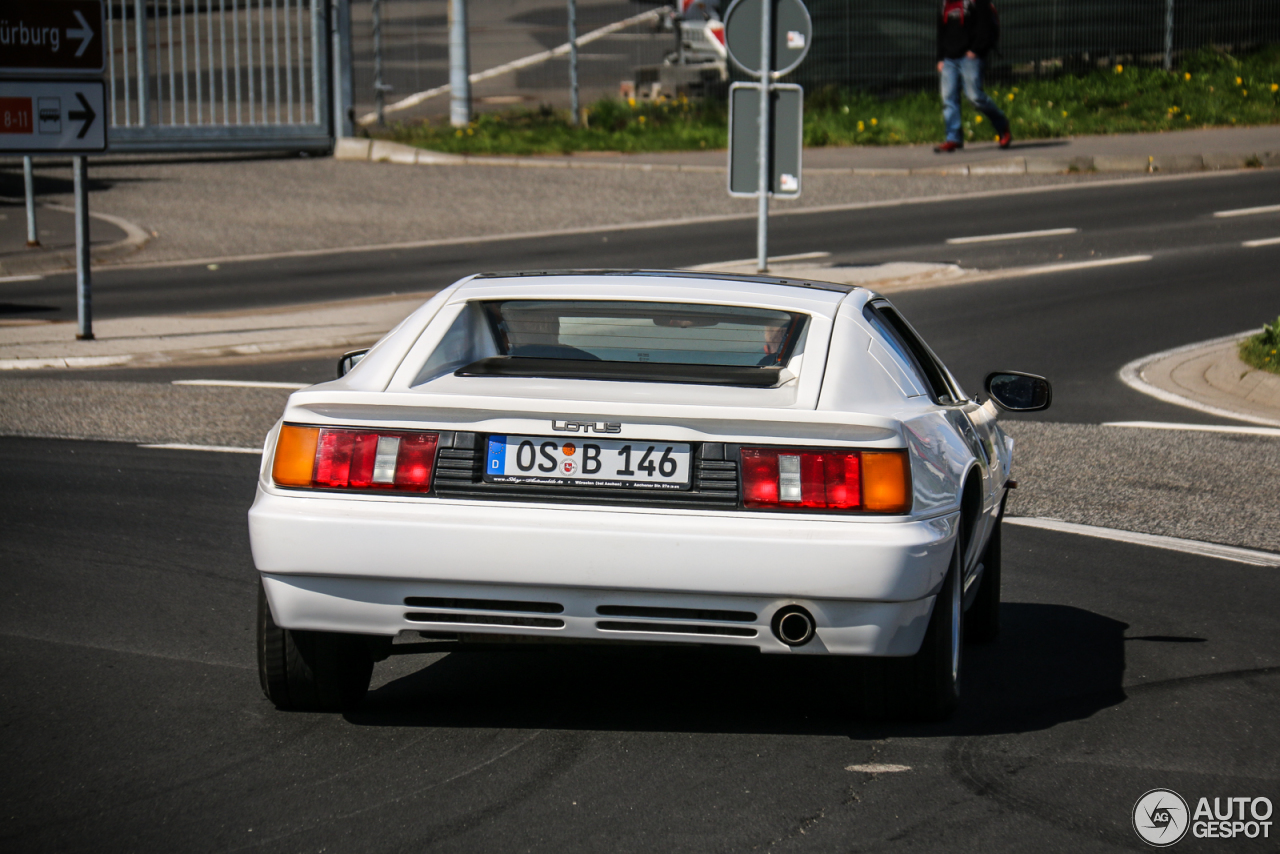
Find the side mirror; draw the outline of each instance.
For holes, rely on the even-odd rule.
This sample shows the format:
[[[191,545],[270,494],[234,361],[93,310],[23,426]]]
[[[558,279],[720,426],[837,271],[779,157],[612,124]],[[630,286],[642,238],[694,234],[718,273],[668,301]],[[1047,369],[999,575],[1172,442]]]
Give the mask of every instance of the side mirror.
[[[1002,409],[1015,412],[1029,412],[1045,410],[1050,406],[1052,399],[1052,387],[1048,380],[1039,376],[1019,372],[1008,371],[991,373],[985,378],[984,386],[987,393]]]
[[[369,348],[350,351],[342,355],[337,364],[337,377],[340,378],[347,374],[360,362],[369,351]]]

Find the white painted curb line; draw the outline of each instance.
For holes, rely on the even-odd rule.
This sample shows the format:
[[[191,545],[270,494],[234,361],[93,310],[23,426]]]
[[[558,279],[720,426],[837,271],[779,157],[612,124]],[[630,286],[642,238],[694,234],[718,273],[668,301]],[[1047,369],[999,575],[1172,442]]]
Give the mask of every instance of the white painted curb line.
[[[1163,401],[1221,417],[1280,428],[1280,421],[1248,415],[1205,404],[1160,388],[1145,381],[1142,376],[1143,370],[1152,363],[1183,353],[1220,344],[1230,343],[1258,333],[1261,329],[1252,329],[1244,332],[1187,345],[1142,357],[1123,366],[1119,372],[1119,379],[1130,388]]]
[[[1004,523],[1093,537],[1232,561],[1251,565],[1280,568],[1280,554],[1158,535],[1146,534],[1061,521],[1047,518],[1005,516]]]

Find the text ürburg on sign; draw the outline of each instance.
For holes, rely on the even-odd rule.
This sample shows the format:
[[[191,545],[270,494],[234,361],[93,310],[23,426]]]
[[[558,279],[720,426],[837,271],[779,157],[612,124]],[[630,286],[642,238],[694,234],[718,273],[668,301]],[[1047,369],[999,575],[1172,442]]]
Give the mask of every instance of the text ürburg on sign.
[[[0,74],[38,73],[42,74],[59,73],[100,74],[103,69],[103,13],[101,0],[0,0]]]

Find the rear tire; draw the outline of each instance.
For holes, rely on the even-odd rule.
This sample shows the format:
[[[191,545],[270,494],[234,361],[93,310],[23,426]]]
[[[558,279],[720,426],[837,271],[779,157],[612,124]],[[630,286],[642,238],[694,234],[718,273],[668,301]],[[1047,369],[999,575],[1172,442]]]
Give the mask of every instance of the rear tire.
[[[981,560],[983,571],[975,597],[965,617],[964,626],[966,640],[983,643],[995,640],[999,633],[999,614],[1001,595],[1001,533],[1003,514],[1003,503]]]
[[[940,721],[949,717],[958,705],[960,694],[961,635],[963,620],[960,551],[958,546],[953,554],[948,574],[935,600],[933,612],[920,649],[915,655],[904,658],[873,658],[864,661],[859,704],[862,715],[867,718],[916,721]]]
[[[373,670],[373,658],[365,637],[336,633],[291,630],[279,627],[274,620],[260,579],[258,600],[257,643],[260,683],[264,693],[278,709],[306,711],[348,711],[357,707],[367,692]]]

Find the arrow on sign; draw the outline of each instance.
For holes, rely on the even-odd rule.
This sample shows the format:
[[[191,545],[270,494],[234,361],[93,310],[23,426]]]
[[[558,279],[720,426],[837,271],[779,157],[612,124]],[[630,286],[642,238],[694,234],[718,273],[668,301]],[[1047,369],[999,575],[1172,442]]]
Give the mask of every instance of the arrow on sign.
[[[77,58],[83,55],[87,47],[94,37],[94,32],[80,12],[77,9],[72,12],[79,22],[80,26],[78,29],[67,28],[66,33],[68,38],[73,39],[80,39],[81,42],[75,54]],[[74,113],[71,118],[75,118]]]
[[[92,109],[90,104],[81,93],[77,92],[76,96],[80,103],[85,108],[82,110],[68,112],[68,119],[72,121],[85,121],[77,136],[78,139],[83,139],[96,118],[96,114]]]

